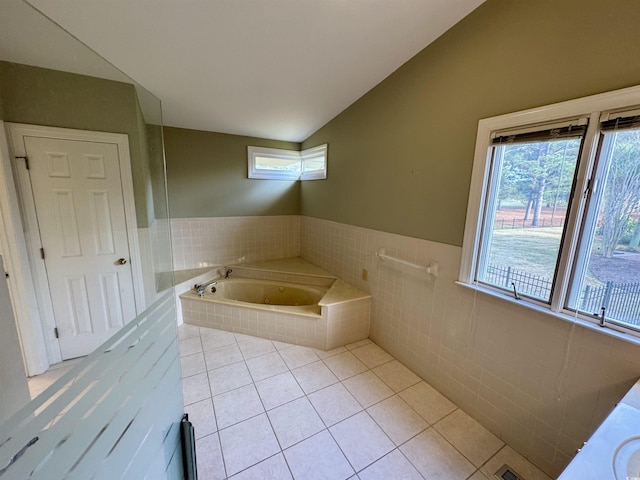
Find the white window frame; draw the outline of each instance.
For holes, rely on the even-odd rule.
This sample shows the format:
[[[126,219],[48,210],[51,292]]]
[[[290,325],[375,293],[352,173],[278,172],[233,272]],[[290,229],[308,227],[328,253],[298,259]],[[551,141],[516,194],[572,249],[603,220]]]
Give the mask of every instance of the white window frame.
[[[307,149],[300,152],[302,168],[302,173],[299,180],[313,180],[326,179],[327,171],[328,148],[328,144],[324,144]],[[305,160],[323,155],[324,161],[323,169],[319,170],[305,171]]]
[[[566,298],[569,293],[573,262],[576,257],[580,239],[580,228],[587,200],[581,192],[587,192],[589,176],[596,158],[600,127],[601,115],[609,111],[640,106],[640,85],[619,90],[480,120],[478,125],[463,242],[458,284],[476,289],[567,320],[579,321],[587,325],[595,325],[594,318],[565,309]],[[558,269],[550,304],[527,298],[516,299],[505,291],[474,281],[480,252],[487,188],[490,178],[492,134],[499,131],[530,127],[537,124],[544,125],[574,117],[589,117],[589,125],[585,134],[582,152],[577,168],[575,190],[571,207],[568,213],[566,233],[559,254]],[[639,336],[638,332],[611,324],[607,324],[608,332],[613,330]]]
[[[253,179],[261,179],[290,180],[294,181],[301,180],[311,180],[326,179],[327,174],[328,144],[325,144],[300,151],[251,146],[248,147],[248,178]],[[300,169],[296,172],[289,171],[271,170],[260,169],[256,168],[256,157],[266,157],[290,160],[297,160],[300,164]],[[304,167],[304,161],[309,158],[318,156],[324,154],[324,168],[321,170],[314,170],[309,172],[305,172]]]

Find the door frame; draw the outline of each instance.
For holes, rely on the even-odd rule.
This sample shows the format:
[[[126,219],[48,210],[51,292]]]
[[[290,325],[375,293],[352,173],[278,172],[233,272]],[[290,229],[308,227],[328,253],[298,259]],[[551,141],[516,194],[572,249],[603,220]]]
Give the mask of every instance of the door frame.
[[[62,361],[59,341],[54,334],[55,320],[45,265],[40,256],[41,241],[32,188],[28,171],[25,167],[25,160],[18,157],[25,157],[24,137],[35,136],[42,138],[116,144],[118,151],[125,217],[134,290],[135,312],[139,315],[145,308],[144,282],[135,205],[128,136],[124,134],[71,129],[15,123],[7,123],[10,150],[12,154],[10,159],[15,181],[16,192],[24,225],[26,247],[28,259],[28,266],[32,274],[47,360],[49,364]],[[25,357],[30,351],[30,345],[25,344]],[[27,319],[19,318],[18,322],[19,328]]]
[[[11,164],[7,137],[4,122],[0,120],[0,212],[2,216],[2,228],[0,232],[0,240],[5,260],[5,268],[9,275],[8,279],[9,289],[26,371],[29,376],[43,373],[49,366],[50,362],[46,354],[46,349],[39,309],[34,296],[28,293],[34,291],[34,284],[29,264],[24,233],[18,203],[18,199]]]

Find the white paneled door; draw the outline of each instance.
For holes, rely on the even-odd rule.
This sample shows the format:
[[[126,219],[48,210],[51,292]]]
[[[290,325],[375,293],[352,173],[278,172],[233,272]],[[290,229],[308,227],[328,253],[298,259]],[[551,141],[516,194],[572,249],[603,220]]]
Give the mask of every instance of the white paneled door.
[[[61,352],[63,359],[87,355],[135,316],[136,312],[118,149],[117,144],[52,138],[24,137],[24,144],[29,163],[29,171],[46,270]]]

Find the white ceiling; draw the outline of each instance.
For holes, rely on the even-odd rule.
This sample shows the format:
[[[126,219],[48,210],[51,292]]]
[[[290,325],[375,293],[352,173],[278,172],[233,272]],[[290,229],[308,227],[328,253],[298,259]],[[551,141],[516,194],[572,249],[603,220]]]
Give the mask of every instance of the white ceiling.
[[[0,60],[87,75],[123,82],[131,82],[129,78],[110,64],[38,12],[22,0],[0,0]]]
[[[160,98],[163,104],[164,123],[171,126],[294,141],[302,141],[338,114],[478,6],[485,0],[90,0],[28,0],[36,7]]]

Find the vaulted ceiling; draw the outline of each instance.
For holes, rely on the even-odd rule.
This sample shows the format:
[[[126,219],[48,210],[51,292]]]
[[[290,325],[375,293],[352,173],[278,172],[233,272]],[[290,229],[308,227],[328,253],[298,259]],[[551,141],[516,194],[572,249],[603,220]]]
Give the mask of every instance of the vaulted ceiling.
[[[100,1],[72,0],[28,0],[31,4],[159,97],[163,103],[164,124],[171,126],[294,141],[301,141],[342,111],[483,2],[479,0],[119,0]]]

